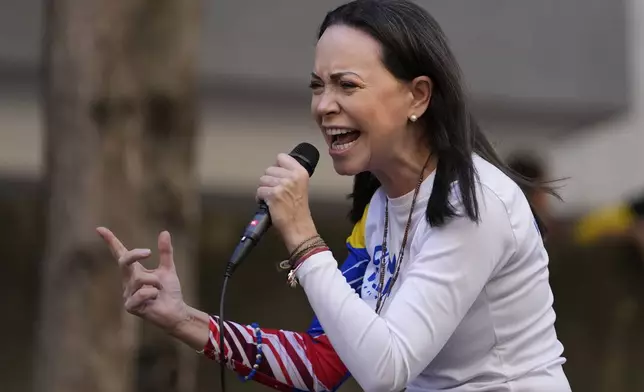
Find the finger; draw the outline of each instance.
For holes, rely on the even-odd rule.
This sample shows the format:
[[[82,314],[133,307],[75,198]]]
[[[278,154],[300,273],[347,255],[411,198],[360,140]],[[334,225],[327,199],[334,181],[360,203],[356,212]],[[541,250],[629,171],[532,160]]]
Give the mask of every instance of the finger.
[[[265,174],[272,177],[281,178],[288,178],[292,176],[292,172],[288,169],[281,167],[271,166],[265,170]]]
[[[269,204],[271,198],[273,194],[274,188],[272,187],[265,187],[261,186],[257,189],[256,198],[257,201],[262,200],[268,204]]]
[[[146,301],[153,300],[157,298],[159,294],[159,290],[154,287],[147,286],[141,288],[126,300],[125,305],[126,310],[131,313],[135,313]]]
[[[288,154],[280,153],[277,157],[277,163],[279,167],[284,168],[290,171],[295,171],[306,170],[297,160]]]
[[[125,252],[118,260],[118,263],[121,268],[125,270],[129,270],[132,264],[140,260],[148,258],[151,254],[151,249],[133,249]]]
[[[162,289],[162,285],[158,276],[151,273],[141,272],[136,274],[132,278],[131,286],[129,286],[128,291],[133,293],[139,290],[145,286],[149,286],[154,287],[160,290]]]
[[[260,186],[268,187],[272,187],[276,186],[280,184],[280,178],[275,177],[267,175],[265,175],[260,177]]]
[[[103,239],[107,244],[114,257],[118,259],[127,252],[127,249],[115,235],[108,229],[104,227],[98,227],[96,230]]]
[[[168,231],[164,231],[159,234],[158,240],[158,247],[160,255],[160,262],[159,266],[163,268],[170,270],[174,270],[175,266],[173,256],[173,246],[172,246],[170,233]]]

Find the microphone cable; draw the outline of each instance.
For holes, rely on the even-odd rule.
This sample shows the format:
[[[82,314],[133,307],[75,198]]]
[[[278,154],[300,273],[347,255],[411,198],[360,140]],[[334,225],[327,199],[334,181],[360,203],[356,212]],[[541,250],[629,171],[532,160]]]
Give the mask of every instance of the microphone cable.
[[[264,233],[271,226],[271,221],[268,207],[264,202],[260,202],[260,206],[253,219],[248,225],[240,242],[235,249],[226,267],[221,289],[218,324],[219,328],[220,372],[221,372],[220,381],[221,392],[225,392],[226,388],[225,379],[226,363],[224,334],[225,334],[224,312],[225,302],[225,296],[227,289],[228,281],[237,267],[246,257],[259,241]],[[319,160],[319,152],[314,146],[308,143],[301,143],[293,149],[289,155],[292,157],[305,168],[311,177]]]
[[[227,267],[227,271],[224,275],[221,291],[220,297],[219,314],[218,322],[219,328],[219,337],[220,359],[220,384],[221,392],[226,392],[225,375],[225,363],[226,359],[225,357],[224,320],[224,316],[225,296],[227,288],[228,281],[231,275]]]

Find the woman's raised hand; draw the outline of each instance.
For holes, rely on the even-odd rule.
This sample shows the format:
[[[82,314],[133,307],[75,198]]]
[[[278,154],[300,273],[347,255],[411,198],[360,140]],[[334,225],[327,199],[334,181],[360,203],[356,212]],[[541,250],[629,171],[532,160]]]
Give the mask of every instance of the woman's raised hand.
[[[189,318],[189,309],[183,300],[180,283],[175,267],[170,234],[166,231],[160,233],[158,240],[159,262],[157,268],[151,270],[144,267],[139,261],[150,257],[151,253],[150,249],[134,249],[128,250],[114,234],[106,228],[100,227],[96,230],[107,244],[118,263],[122,278],[124,305],[126,310],[130,313],[153,323],[167,332],[172,333],[181,323]]]

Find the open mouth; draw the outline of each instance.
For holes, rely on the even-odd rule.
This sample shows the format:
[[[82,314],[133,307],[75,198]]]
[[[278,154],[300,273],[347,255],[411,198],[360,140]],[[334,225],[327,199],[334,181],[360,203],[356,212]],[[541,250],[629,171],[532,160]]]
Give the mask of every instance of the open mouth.
[[[344,128],[326,128],[326,133],[331,139],[331,149],[335,151],[340,151],[345,150],[351,147],[356,142],[360,135],[360,132],[354,129]]]

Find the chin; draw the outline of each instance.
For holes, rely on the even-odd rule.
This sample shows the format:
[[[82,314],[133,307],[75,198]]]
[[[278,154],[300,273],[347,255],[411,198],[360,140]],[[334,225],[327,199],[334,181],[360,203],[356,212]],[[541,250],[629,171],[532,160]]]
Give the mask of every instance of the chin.
[[[361,165],[354,161],[346,159],[333,159],[333,165],[335,170],[337,174],[344,176],[353,176],[358,174],[366,170],[365,165]]]
[[[352,170],[348,170],[348,169],[344,167],[340,167],[334,166],[335,170],[338,175],[345,176],[352,176],[357,174],[360,173]]]

